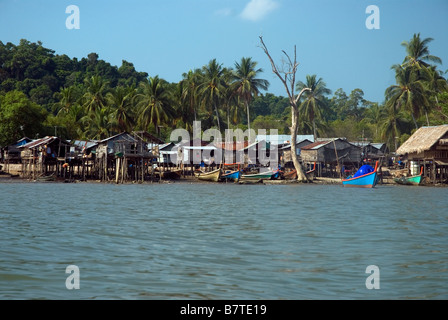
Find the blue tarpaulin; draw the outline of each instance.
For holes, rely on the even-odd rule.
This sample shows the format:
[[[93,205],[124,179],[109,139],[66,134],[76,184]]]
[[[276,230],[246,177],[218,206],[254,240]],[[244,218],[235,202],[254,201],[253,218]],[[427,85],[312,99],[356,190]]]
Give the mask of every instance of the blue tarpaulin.
[[[353,176],[354,178],[360,176],[370,173],[374,171],[374,167],[373,169],[370,165],[363,165]]]

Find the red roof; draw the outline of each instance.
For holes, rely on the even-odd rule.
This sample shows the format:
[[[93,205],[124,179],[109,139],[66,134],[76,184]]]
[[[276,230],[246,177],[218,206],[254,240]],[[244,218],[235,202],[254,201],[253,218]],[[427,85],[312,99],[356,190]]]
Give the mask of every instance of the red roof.
[[[301,148],[301,150],[307,150],[314,149],[314,148],[322,145],[322,146],[330,142],[332,140],[328,140],[324,141],[317,141],[307,145]]]

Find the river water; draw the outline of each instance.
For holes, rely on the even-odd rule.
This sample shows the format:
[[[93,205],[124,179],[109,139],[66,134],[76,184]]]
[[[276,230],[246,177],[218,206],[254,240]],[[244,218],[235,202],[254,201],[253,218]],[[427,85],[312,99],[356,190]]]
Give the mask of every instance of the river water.
[[[448,188],[381,185],[373,189],[344,188],[338,185],[252,185],[183,183],[161,184],[31,183],[0,183],[0,299],[13,299],[268,299],[448,299]],[[65,272],[68,265],[75,265],[79,271],[79,289],[67,290],[66,279],[78,274]],[[377,266],[374,271],[366,272],[367,266]],[[378,286],[369,290],[366,283]]]

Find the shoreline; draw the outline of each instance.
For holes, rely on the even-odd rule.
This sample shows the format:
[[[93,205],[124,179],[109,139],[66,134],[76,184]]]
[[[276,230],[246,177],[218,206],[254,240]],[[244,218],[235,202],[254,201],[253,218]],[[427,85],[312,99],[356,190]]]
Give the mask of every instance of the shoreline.
[[[59,178],[53,181],[40,181],[2,173],[0,176],[0,183],[47,183],[58,184],[62,183],[93,184],[127,185],[142,184],[148,185],[165,184],[199,184],[210,185],[210,184],[227,185],[294,185],[300,184],[307,185],[342,185],[340,178],[336,178],[318,177],[308,183],[303,183],[296,180],[288,180],[284,179],[274,180],[241,180],[237,182],[227,181],[222,181],[218,182],[199,180],[195,177],[183,177],[179,179],[172,179],[148,181],[130,181],[117,183],[113,181],[88,180],[84,181],[76,179],[71,180]],[[390,186],[402,186],[400,185],[389,181],[377,184],[377,186],[385,185]],[[423,185],[421,186],[438,187],[448,187],[448,185],[438,184],[434,185]]]

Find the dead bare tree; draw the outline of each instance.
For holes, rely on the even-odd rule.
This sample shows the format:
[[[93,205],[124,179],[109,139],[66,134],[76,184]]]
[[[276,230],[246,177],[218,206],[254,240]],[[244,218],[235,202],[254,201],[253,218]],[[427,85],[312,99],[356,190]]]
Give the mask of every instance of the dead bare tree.
[[[284,86],[291,106],[292,122],[290,129],[291,131],[291,152],[293,163],[297,173],[297,179],[302,182],[310,182],[297,158],[296,147],[296,140],[298,128],[298,121],[299,117],[298,104],[302,94],[306,91],[311,91],[311,88],[303,88],[296,97],[295,94],[296,74],[299,64],[297,61],[296,50],[296,46],[294,46],[294,56],[293,61],[283,49],[282,51],[287,59],[285,65],[286,67],[282,70],[279,69],[274,62],[263,40],[262,36],[260,36],[261,46],[263,50],[269,59],[271,64],[273,73],[280,79]]]

